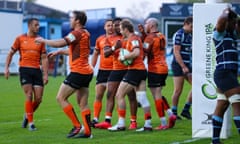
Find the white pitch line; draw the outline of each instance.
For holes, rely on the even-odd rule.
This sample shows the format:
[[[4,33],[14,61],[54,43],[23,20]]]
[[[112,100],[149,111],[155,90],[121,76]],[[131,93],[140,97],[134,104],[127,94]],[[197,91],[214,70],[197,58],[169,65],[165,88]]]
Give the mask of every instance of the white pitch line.
[[[174,142],[169,144],[181,144],[192,143],[192,142],[200,140],[200,138],[195,138],[193,139],[185,140],[182,142]]]
[[[2,125],[9,124],[15,124],[22,123],[22,121],[12,121],[10,122],[1,122],[0,124],[4,124]],[[37,122],[46,121],[50,121],[52,119],[41,119],[39,120],[33,120]]]

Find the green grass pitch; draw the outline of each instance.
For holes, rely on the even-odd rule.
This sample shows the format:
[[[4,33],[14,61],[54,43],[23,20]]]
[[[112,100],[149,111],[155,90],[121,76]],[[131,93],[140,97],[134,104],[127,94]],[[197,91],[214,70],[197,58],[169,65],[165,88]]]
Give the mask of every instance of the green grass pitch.
[[[24,102],[25,98],[21,89],[18,76],[11,76],[9,80],[5,80],[3,75],[0,76],[1,81],[0,86],[0,144],[71,144],[75,143],[90,144],[160,144],[182,144],[186,143],[193,144],[208,144],[211,142],[210,138],[200,139],[192,139],[191,120],[185,120],[177,121],[175,127],[171,129],[163,131],[143,132],[144,133],[127,130],[123,132],[110,132],[106,130],[92,129],[93,139],[67,139],[66,135],[72,127],[70,122],[56,101],[56,96],[58,89],[64,78],[63,76],[53,77],[49,76],[49,82],[45,89],[42,103],[34,116],[36,126],[39,130],[31,132],[26,129],[21,128],[21,124],[24,111]],[[152,105],[151,109],[152,113],[152,124],[154,128],[159,125],[160,121],[156,113],[152,96],[148,89],[148,96]],[[163,90],[163,95],[166,96],[171,105],[171,98],[173,87],[172,77],[168,77],[167,84]],[[232,132],[232,137],[222,141],[227,144],[238,144],[240,139],[235,127],[233,125]],[[92,111],[93,107],[93,103],[95,95],[95,78],[93,78],[90,87],[89,105]],[[182,95],[180,99],[179,111],[181,110],[186,99],[186,95],[191,87],[185,82],[185,87]],[[138,108],[138,126],[141,127],[144,123],[144,118],[142,109]],[[75,94],[69,98],[74,107],[81,121],[79,108],[77,107]],[[103,102],[103,107],[100,118],[100,122],[104,120],[105,107],[106,95]],[[116,124],[117,118],[117,111],[115,110],[113,114],[113,124]],[[129,124],[129,108],[128,108],[126,121],[127,127]]]

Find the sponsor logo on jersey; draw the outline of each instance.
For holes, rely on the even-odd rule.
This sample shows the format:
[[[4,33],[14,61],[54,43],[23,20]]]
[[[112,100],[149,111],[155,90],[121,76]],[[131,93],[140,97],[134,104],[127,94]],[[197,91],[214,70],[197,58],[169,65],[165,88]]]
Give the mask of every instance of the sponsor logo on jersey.
[[[67,37],[71,43],[72,42],[77,39],[75,37],[75,36],[71,33],[67,35]]]
[[[143,46],[143,48],[148,49],[149,47],[149,43],[144,43]]]
[[[132,41],[131,42],[132,46],[135,47],[139,46],[139,41],[138,40],[134,40]]]

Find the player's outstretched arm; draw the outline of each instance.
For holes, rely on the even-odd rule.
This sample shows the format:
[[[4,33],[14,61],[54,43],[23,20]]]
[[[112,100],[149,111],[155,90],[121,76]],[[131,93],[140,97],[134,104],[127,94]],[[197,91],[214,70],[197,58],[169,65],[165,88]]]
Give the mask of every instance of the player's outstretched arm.
[[[40,43],[44,43],[52,47],[59,48],[66,46],[67,46],[67,43],[65,39],[52,40],[48,40],[41,37],[39,37],[35,39],[35,42]]]
[[[47,57],[50,58],[54,57],[58,55],[69,55],[69,50],[67,49],[63,49],[65,50],[60,50],[48,53]]]

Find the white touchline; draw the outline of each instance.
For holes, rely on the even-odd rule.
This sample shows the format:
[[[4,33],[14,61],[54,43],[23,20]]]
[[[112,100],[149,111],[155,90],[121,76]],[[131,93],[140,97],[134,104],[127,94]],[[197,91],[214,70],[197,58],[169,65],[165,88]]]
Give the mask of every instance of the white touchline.
[[[0,122],[0,126],[2,123],[3,125],[8,124],[12,124],[23,123],[20,121],[12,121],[10,122]],[[41,119],[39,120],[33,120],[37,122],[46,121],[50,121],[52,119]]]
[[[185,140],[182,142],[174,142],[169,144],[181,144],[192,143],[192,142],[200,140],[202,138],[195,138],[193,139]]]

